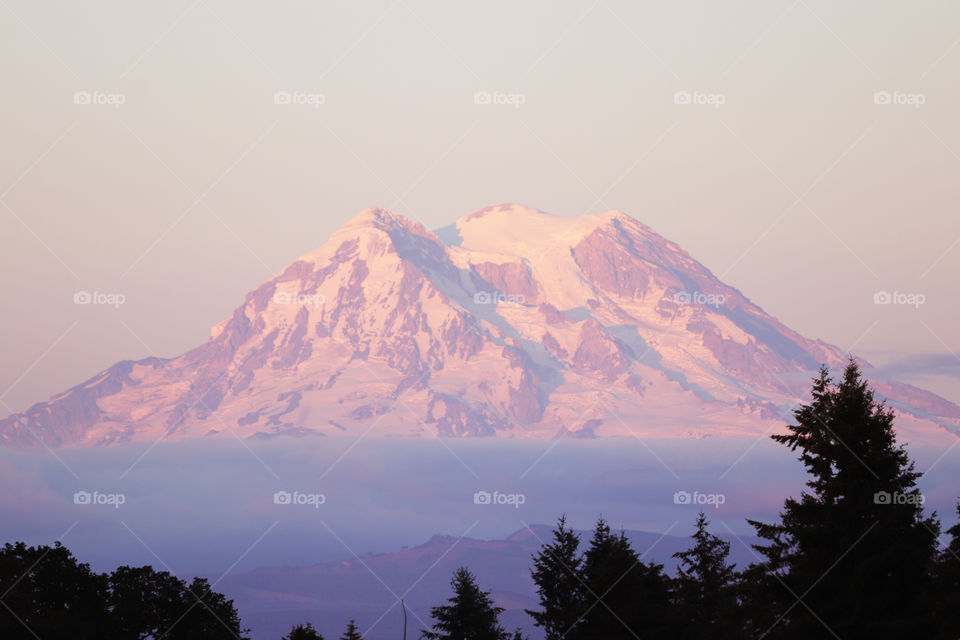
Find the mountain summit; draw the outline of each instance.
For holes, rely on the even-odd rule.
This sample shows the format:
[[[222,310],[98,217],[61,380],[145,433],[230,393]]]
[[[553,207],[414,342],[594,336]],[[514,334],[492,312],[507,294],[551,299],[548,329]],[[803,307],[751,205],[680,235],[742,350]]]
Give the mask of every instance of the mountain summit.
[[[365,210],[337,230],[323,246],[303,256],[249,294],[232,315],[212,329],[210,341],[176,358],[121,362],[68,391],[0,421],[0,438],[10,444],[85,445],[226,435],[267,438],[285,435],[338,434],[540,437],[624,435],[694,437],[760,433],[789,418],[788,410],[805,396],[810,376],[821,363],[835,368],[847,357],[839,348],[798,335],[719,279],[675,244],[622,212],[562,218],[513,203],[480,209],[435,233],[396,213],[377,208]],[[907,384],[884,384],[877,388],[900,412],[908,438],[949,439],[960,425],[960,407]]]

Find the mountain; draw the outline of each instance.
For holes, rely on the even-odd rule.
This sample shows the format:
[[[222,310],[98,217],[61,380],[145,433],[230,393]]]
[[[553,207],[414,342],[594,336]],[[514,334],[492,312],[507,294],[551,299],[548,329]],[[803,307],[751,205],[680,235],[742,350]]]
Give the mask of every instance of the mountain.
[[[613,435],[700,437],[764,432],[789,419],[788,410],[805,397],[811,376],[820,364],[840,367],[847,356],[837,347],[800,336],[719,279],[675,244],[622,212],[560,218],[515,203],[484,208],[434,233],[398,214],[377,208],[364,211],[336,231],[327,242],[251,292],[231,316],[213,328],[210,341],[178,357],[123,361],[81,384],[0,422],[0,439],[9,444],[86,445],[222,436],[269,438],[288,435],[353,434],[419,436],[591,437]],[[960,426],[960,406],[906,384],[881,382],[877,389],[901,414],[900,426],[908,438],[947,441]]]
[[[402,613],[396,598],[402,596],[409,610],[408,629],[410,637],[419,637],[419,629],[430,624],[429,609],[450,597],[449,580],[456,567],[466,566],[474,570],[482,588],[491,590],[493,599],[506,610],[502,617],[505,627],[512,630],[521,624],[533,638],[543,638],[522,609],[538,609],[538,600],[530,574],[531,558],[543,542],[551,540],[551,528],[543,525],[533,525],[501,540],[485,540],[437,534],[424,544],[392,553],[374,554],[306,567],[261,568],[225,576],[211,576],[211,580],[219,580],[217,589],[234,601],[254,639],[276,638],[288,632],[293,624],[311,620],[325,637],[337,637],[348,618],[354,618],[367,640],[384,640],[400,637],[402,628]],[[690,538],[639,531],[624,531],[645,562],[659,562],[673,576],[677,561],[671,554],[691,547]],[[753,536],[721,536],[731,543],[730,561],[743,568],[756,559],[746,545],[760,541]],[[592,532],[579,531],[584,549]]]

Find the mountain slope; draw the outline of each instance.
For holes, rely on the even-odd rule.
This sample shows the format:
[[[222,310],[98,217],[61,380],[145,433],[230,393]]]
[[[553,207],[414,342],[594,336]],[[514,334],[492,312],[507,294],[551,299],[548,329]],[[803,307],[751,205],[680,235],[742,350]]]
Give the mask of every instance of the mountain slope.
[[[514,204],[482,209],[435,233],[395,213],[373,208],[363,212],[335,232],[330,240],[248,294],[232,316],[213,328],[209,342],[175,358],[121,362],[78,386],[0,422],[0,439],[14,444],[95,444],[233,435],[244,438],[345,432],[375,435],[552,437],[564,434],[583,437],[623,434],[690,437],[761,432],[786,419],[788,409],[805,396],[811,374],[821,363],[838,367],[846,356],[836,347],[800,336],[721,281],[677,246],[622,212],[561,218]],[[948,439],[960,424],[960,407],[912,386],[894,383],[881,390],[903,414],[901,424],[913,438]]]

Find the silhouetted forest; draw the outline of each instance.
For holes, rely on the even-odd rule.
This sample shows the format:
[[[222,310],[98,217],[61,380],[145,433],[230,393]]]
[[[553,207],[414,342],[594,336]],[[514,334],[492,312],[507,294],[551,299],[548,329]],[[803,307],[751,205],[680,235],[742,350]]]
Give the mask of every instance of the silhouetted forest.
[[[561,515],[548,542],[533,556],[531,572],[539,598],[539,608],[526,611],[548,640],[745,639],[956,639],[960,633],[960,523],[948,530],[948,545],[939,547],[940,524],[936,513],[925,514],[913,464],[894,436],[894,412],[877,400],[853,361],[835,382],[824,368],[813,382],[811,402],[794,411],[795,423],[773,439],[796,452],[809,477],[799,496],[788,498],[776,522],[749,521],[762,541],[754,546],[756,562],[741,568],[729,563],[730,544],[713,533],[703,512],[697,518],[689,550],[674,554],[679,563],[675,576],[666,575],[662,565],[645,562],[622,532],[614,532],[603,519],[598,521],[589,540],[581,540]],[[9,639],[243,639],[246,634],[234,605],[199,577],[188,584],[175,576],[146,567],[121,567],[109,574],[95,574],[61,545],[33,547],[20,543],[4,545],[0,556],[0,638]],[[465,566],[452,575],[450,600],[431,609],[432,627],[410,635],[431,640],[523,640],[521,630],[505,630],[498,619],[502,611]],[[309,622],[294,626],[284,640],[316,640],[322,637]],[[350,620],[340,640],[357,640],[363,636]]]

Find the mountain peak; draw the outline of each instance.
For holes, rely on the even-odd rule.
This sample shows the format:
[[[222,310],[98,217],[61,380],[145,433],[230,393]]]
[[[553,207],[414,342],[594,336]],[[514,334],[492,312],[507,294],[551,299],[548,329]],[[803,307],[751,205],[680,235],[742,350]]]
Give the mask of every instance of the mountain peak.
[[[612,211],[602,214],[571,216],[553,215],[532,207],[513,203],[506,203],[484,208],[460,219],[455,223],[460,247],[468,250],[494,254],[505,253],[515,255],[537,255],[547,251],[565,252],[595,230],[618,220],[647,229],[622,211]]]
[[[324,263],[345,245],[354,245],[363,247],[362,252],[368,255],[378,254],[397,243],[406,244],[409,238],[417,236],[437,243],[437,237],[422,224],[399,213],[380,207],[370,207],[357,214],[333,232],[327,242],[298,258],[298,262]]]
[[[475,220],[489,216],[498,217],[532,216],[537,217],[544,216],[550,218],[554,216],[536,208],[517,203],[502,203],[495,205],[487,206],[464,217],[461,221],[465,221]]]
[[[557,223],[562,224],[562,220],[589,220],[598,224],[613,220],[621,220],[636,223],[636,220],[621,210],[612,210],[599,214],[591,214],[575,216],[560,216],[548,213],[540,209],[519,203],[508,202],[485,207],[462,218],[459,222],[465,223],[482,219],[495,219],[515,221],[521,219],[540,222],[546,224]]]
[[[341,226],[338,232],[348,230],[352,232],[359,228],[375,228],[385,231],[389,231],[399,228],[403,228],[411,230],[418,228],[423,229],[422,225],[396,212],[379,207],[370,207],[360,212]]]
[[[250,438],[342,434],[541,437],[745,435],[766,431],[807,393],[807,380],[820,363],[835,366],[845,358],[838,348],[802,337],[763,311],[674,244],[622,211],[578,216],[555,216],[525,205],[506,203],[479,210],[434,234],[416,221],[378,206],[364,210],[345,223],[322,245],[249,293],[231,317],[216,327],[210,341],[176,358],[122,362],[70,390],[0,422],[0,443],[102,444],[231,434]],[[911,434],[939,442],[960,425],[960,408],[904,384],[884,389],[884,396],[911,415]]]
[[[603,223],[618,222],[626,223],[633,226],[640,227],[649,232],[653,232],[653,230],[636,219],[623,211],[614,209],[615,210],[609,210],[603,213],[593,216]]]

